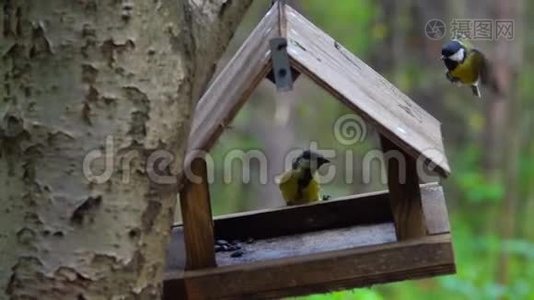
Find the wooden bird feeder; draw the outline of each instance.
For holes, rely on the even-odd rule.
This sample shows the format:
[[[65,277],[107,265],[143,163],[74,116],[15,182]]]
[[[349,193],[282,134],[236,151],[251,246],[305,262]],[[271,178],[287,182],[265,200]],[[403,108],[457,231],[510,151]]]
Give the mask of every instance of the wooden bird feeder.
[[[420,184],[416,162],[421,158],[444,178],[451,172],[444,152],[439,122],[368,66],[289,6],[278,1],[268,12],[197,104],[190,134],[184,168],[204,178],[200,183],[186,181],[180,193],[183,224],[174,226],[168,254],[167,271],[164,282],[164,299],[179,299],[274,298],[366,286],[374,284],[455,273],[455,266],[447,212],[442,188],[437,184]],[[388,191],[357,195],[306,205],[251,212],[212,218],[205,160],[190,154],[195,150],[208,151],[259,83],[266,77],[272,79],[280,90],[291,89],[292,81],[300,74],[306,75],[375,127],[379,133],[384,151],[397,150],[405,157],[406,180],[399,180],[400,164],[393,159],[388,162]],[[243,244],[244,255],[232,258],[228,252],[214,253],[214,242],[219,239],[241,240],[255,238],[255,243]]]

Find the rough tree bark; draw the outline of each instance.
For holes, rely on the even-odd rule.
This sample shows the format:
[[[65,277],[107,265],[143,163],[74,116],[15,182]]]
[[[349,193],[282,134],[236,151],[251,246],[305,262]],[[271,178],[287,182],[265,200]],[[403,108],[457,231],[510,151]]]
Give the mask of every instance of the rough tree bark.
[[[251,0],[121,0],[46,0],[0,0],[0,33],[0,299],[151,299],[159,296],[164,263],[164,255],[176,199],[176,183],[159,184],[152,181],[147,158],[156,150],[167,150],[175,159],[171,166],[155,162],[159,175],[180,167],[193,105],[213,72],[217,59],[221,55]],[[90,166],[94,174],[111,175],[104,183],[90,182],[83,172],[84,157],[93,149],[101,149],[112,161],[97,158]],[[114,171],[110,174],[105,173],[106,168]]]

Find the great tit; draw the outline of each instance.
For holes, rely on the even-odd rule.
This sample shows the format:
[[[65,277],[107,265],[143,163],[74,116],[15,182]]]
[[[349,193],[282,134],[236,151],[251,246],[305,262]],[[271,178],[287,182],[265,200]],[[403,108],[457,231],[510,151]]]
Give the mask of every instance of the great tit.
[[[495,90],[495,86],[489,80],[489,65],[484,55],[478,50],[457,39],[453,39],[444,45],[441,52],[442,54],[441,58],[443,61],[447,69],[446,76],[449,81],[461,85],[469,85],[474,95],[480,98],[481,96],[479,84],[491,84]]]
[[[295,205],[308,203],[318,201],[320,198],[319,194],[320,190],[320,186],[317,180],[316,175],[317,170],[323,165],[330,162],[330,161],[322,156],[322,155],[306,149],[302,154],[293,161],[291,170],[284,172],[278,179],[278,184],[284,199],[287,205]]]

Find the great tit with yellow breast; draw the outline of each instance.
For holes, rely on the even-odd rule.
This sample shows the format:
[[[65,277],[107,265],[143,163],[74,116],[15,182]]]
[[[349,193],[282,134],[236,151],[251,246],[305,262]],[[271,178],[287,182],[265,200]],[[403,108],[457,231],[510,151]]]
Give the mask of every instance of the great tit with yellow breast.
[[[472,47],[468,46],[468,44],[458,39],[453,39],[444,45],[441,52],[442,54],[441,58],[443,61],[447,69],[446,76],[449,81],[461,85],[469,85],[474,95],[480,98],[481,96],[479,85],[481,83],[485,85],[490,84],[493,89],[497,91],[496,87],[493,82],[490,82],[490,78],[489,65],[484,55],[478,50]]]
[[[278,179],[278,184],[284,199],[287,205],[293,205],[304,204],[314,202],[320,200],[320,186],[315,174],[322,165],[331,162],[320,154],[306,149],[302,154],[293,161],[291,170],[284,172]]]

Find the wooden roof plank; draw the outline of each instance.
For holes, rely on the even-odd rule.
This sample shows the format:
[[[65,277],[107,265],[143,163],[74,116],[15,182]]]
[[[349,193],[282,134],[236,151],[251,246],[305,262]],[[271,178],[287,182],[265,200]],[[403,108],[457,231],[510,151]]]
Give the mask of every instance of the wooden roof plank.
[[[278,35],[278,9],[274,6],[260,22],[231,60],[215,79],[196,106],[188,143],[188,151],[195,150],[208,151],[221,133],[225,126],[229,124],[238,111],[270,69],[270,53],[269,40]]]
[[[445,176],[451,172],[445,155],[441,132],[440,122],[433,117],[406,96],[379,74],[289,6],[286,6],[286,10],[288,42],[288,52],[296,68],[310,77],[317,83],[340,99],[352,109],[359,113],[369,122],[376,125],[382,133],[417,159],[421,155],[437,165]]]

